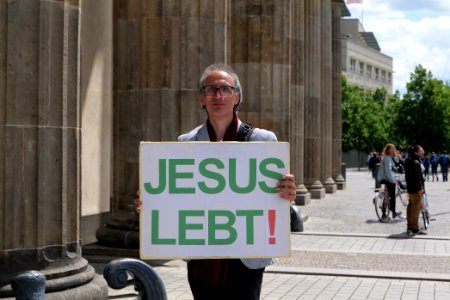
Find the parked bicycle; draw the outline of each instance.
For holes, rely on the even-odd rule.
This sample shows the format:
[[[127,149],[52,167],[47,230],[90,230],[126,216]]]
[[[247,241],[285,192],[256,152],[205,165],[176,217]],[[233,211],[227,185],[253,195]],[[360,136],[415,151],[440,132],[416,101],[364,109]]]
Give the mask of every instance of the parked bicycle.
[[[422,224],[423,224],[423,230],[426,230],[428,227],[430,223],[430,218],[428,201],[426,193],[424,193],[421,200],[421,212],[419,216],[419,225]]]
[[[379,221],[385,223],[391,220],[389,216],[390,206],[390,201],[386,185],[381,189],[375,190],[376,194],[373,200],[374,207]],[[425,193],[422,198],[421,211],[419,217],[419,224],[423,225],[423,230],[427,229],[430,223],[430,216],[428,208],[429,208],[428,199]],[[405,185],[401,181],[397,179],[396,188],[396,201],[399,201],[405,207],[407,207],[408,201],[408,196]]]
[[[389,213],[390,209],[390,201],[389,196],[386,185],[382,185],[385,186],[381,189],[375,189],[376,194],[374,198],[373,197],[373,202],[377,216],[380,222],[386,223],[390,221]],[[401,181],[397,179],[396,184],[396,189],[395,196],[397,201],[401,202],[404,207],[406,207],[408,202],[408,195],[406,189],[404,185]]]

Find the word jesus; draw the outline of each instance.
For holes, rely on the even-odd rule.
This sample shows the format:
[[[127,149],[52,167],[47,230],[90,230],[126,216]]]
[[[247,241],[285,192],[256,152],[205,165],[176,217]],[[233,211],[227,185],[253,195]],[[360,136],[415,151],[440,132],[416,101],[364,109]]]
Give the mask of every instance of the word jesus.
[[[239,186],[237,183],[237,161],[234,157],[227,160],[228,166],[221,160],[216,158],[206,158],[197,163],[195,159],[159,159],[158,165],[159,173],[159,182],[156,186],[150,182],[144,182],[145,191],[150,194],[160,194],[165,192],[168,187],[168,194],[196,194],[196,187],[202,192],[206,194],[217,194],[223,192],[227,185],[234,193],[243,194],[251,193],[258,186],[264,193],[276,193],[276,188],[268,186],[265,180],[257,181],[258,170],[263,177],[278,181],[282,179],[282,174],[271,169],[276,168],[282,170],[285,166],[283,161],[277,158],[267,158],[258,163],[256,159],[252,158],[248,160],[248,174],[239,174],[242,175],[248,175],[248,182],[246,186]],[[196,183],[196,186],[179,186],[179,180],[193,179],[195,168],[197,168],[200,175],[206,179],[210,180],[209,184],[205,181],[201,180]],[[228,173],[226,177],[218,170],[225,170],[228,169]],[[178,170],[180,166],[188,170],[183,172]]]

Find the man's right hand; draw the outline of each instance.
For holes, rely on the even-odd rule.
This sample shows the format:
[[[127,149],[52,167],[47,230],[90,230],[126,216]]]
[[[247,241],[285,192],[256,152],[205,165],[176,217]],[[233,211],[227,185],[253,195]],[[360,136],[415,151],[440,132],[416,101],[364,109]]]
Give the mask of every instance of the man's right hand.
[[[136,193],[136,197],[134,201],[136,206],[136,211],[139,215],[141,211],[142,201],[140,198],[140,193],[139,189]]]

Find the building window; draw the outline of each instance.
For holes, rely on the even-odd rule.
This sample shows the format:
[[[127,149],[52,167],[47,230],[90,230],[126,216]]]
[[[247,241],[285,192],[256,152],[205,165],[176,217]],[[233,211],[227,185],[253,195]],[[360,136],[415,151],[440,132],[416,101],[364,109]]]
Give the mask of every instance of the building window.
[[[356,71],[356,60],[354,59],[350,59],[350,70],[354,72]]]
[[[381,72],[381,78],[382,82],[385,82],[386,80],[386,72],[387,71],[383,70]]]
[[[389,71],[388,73],[388,83],[391,83],[392,79],[392,75]]]
[[[375,79],[378,80],[379,80],[379,68],[375,68]]]
[[[372,67],[371,65],[367,65],[366,68],[366,76],[370,78],[372,77]]]
[[[359,62],[359,73],[362,74],[363,74],[364,70],[364,63],[363,62]]]

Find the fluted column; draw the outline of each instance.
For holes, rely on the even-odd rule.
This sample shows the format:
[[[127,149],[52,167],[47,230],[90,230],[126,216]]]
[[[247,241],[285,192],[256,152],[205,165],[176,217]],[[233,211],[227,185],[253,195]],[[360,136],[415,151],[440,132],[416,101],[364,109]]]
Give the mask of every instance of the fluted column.
[[[291,19],[291,76],[290,125],[290,135],[289,139],[290,143],[291,159],[291,172],[295,175],[297,186],[297,191],[296,204],[303,205],[310,203],[311,196],[304,184],[304,125],[305,116],[304,109],[304,93],[305,87],[304,68],[305,64],[304,49],[305,36],[304,35],[304,1],[293,1],[292,4],[290,19]]]
[[[321,0],[321,82],[320,80],[321,88],[321,155],[321,177],[326,193],[335,193],[337,188],[332,176],[332,103],[332,35],[331,4],[331,0]]]
[[[312,198],[319,199],[325,197],[325,190],[320,180],[321,174],[321,101],[321,43],[321,1],[313,0],[305,0],[305,96],[305,141],[304,152],[305,176],[304,180],[306,186],[309,190]]]
[[[332,0],[332,59],[333,63],[332,72],[332,146],[332,175],[337,185],[337,189],[340,190],[345,189],[346,182],[342,174],[342,170],[341,166],[342,160],[342,121],[341,112],[342,96],[341,85],[342,87],[341,78],[342,74],[341,53],[341,33],[340,29],[341,17],[341,6],[344,5],[343,0]]]
[[[80,240],[80,150],[81,136],[80,119],[79,22],[80,14],[78,1],[37,1],[18,0],[0,2],[0,127],[0,205],[2,213],[0,224],[0,297],[13,296],[9,283],[15,274],[29,270],[41,271],[47,278],[46,292],[67,299],[107,299],[107,284],[96,275],[94,270],[81,255]]]
[[[277,1],[260,1],[236,0],[231,2],[231,54],[230,63],[236,70],[243,86],[243,102],[239,109],[240,118],[251,123],[255,126],[274,131],[280,141],[289,141],[289,121],[291,116],[289,110],[290,88],[290,19],[291,1],[287,0]]]
[[[122,1],[116,0],[114,4],[114,101],[113,150],[114,148],[112,214],[105,227],[100,227],[96,234],[100,242],[113,246],[134,248],[138,247],[138,217],[135,211],[134,203],[135,193],[138,189],[139,177],[138,167],[139,161],[139,141],[175,141],[178,135],[193,128],[205,120],[205,113],[201,108],[198,98],[198,80],[204,68],[215,62],[226,62],[229,45],[227,33],[227,24],[229,1],[206,1],[152,0]]]

